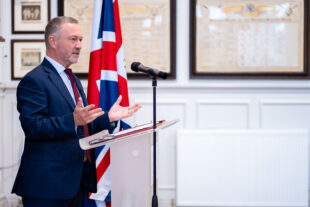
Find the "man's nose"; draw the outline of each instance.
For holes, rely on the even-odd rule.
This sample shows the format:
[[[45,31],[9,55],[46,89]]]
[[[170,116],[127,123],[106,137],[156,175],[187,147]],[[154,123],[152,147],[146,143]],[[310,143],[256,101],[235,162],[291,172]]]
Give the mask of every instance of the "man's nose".
[[[81,49],[82,47],[82,42],[79,40],[78,40],[76,45],[75,46],[76,48]]]

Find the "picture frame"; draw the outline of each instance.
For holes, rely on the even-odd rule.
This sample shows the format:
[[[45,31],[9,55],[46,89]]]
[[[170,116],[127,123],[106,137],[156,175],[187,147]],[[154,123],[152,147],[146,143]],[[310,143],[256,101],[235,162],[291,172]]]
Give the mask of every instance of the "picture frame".
[[[19,80],[23,78],[26,73],[27,73],[37,66],[40,65],[44,58],[46,53],[45,42],[44,40],[35,39],[31,40],[21,39],[17,40],[12,38],[11,43],[11,79],[14,80]]]
[[[176,0],[148,0],[147,2],[144,0],[135,0],[134,2],[130,0],[118,0],[124,51],[128,79],[146,79],[146,75],[133,72],[130,68],[132,62],[142,62],[144,65],[164,71],[168,73],[168,79],[176,79]],[[87,78],[89,65],[89,59],[91,40],[91,35],[89,31],[92,31],[92,16],[86,16],[92,13],[93,2],[78,0],[58,0],[58,16],[71,16],[79,20],[80,27],[83,35],[83,46],[80,57],[79,63],[71,66],[79,78]],[[161,22],[162,29],[156,29],[151,26],[159,23]],[[142,38],[147,34],[152,41],[147,41],[147,38]],[[138,11],[144,11],[139,13],[137,19],[136,16]],[[155,13],[159,11],[159,15]]]
[[[261,1],[247,0],[243,1],[225,0],[194,0],[190,2],[190,41],[189,67],[190,79],[309,79],[309,28],[308,24],[309,20],[309,5],[308,1],[302,0],[287,2],[289,1]],[[271,9],[274,13],[270,13]]]
[[[35,0],[37,1],[29,0],[12,0],[12,33],[15,34],[28,34],[32,33],[36,34],[43,34],[46,26],[50,19],[50,0]]]

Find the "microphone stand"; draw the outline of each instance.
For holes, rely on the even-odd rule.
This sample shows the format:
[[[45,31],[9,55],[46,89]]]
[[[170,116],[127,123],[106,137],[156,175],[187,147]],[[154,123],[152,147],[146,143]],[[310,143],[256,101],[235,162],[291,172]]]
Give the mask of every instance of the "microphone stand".
[[[153,192],[152,203],[152,207],[158,207],[158,202],[157,193],[157,182],[156,177],[157,179],[156,173],[157,169],[156,171],[156,94],[157,80],[157,76],[152,76],[153,97]]]
[[[157,77],[159,77],[163,79],[166,79],[168,75],[166,72],[161,71],[144,66],[139,62],[133,62],[131,65],[131,69],[136,72],[141,72],[145,73],[150,77],[152,77],[153,97],[153,190],[152,203],[152,207],[158,207],[157,188],[157,184],[156,177],[157,179],[156,172],[157,172],[156,165],[156,123],[156,93],[157,81]]]

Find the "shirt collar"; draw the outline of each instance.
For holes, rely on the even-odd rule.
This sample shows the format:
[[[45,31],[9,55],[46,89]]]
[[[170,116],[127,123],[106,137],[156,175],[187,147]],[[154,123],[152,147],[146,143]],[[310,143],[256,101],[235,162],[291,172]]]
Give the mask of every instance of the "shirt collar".
[[[59,74],[63,72],[64,72],[64,71],[66,68],[55,60],[47,56],[45,56],[45,60],[46,59],[52,64]]]

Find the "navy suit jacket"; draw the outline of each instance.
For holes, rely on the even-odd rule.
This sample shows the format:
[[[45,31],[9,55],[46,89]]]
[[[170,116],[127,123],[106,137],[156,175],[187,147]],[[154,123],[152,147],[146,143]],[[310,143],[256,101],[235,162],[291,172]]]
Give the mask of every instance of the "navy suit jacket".
[[[20,114],[20,119],[23,130],[25,134],[25,143],[20,165],[12,191],[18,195],[24,197],[54,199],[69,199],[75,196],[80,186],[83,190],[91,192],[96,192],[96,174],[94,153],[92,151],[92,163],[87,162],[84,164],[84,152],[79,146],[78,140],[84,136],[83,127],[76,128],[74,122],[73,113],[75,106],[73,99],[55,68],[52,66],[50,62],[45,59],[41,64],[26,75],[20,82],[17,89],[17,108]],[[115,123],[110,123],[106,112],[104,115],[98,118],[88,125],[90,134],[98,132],[104,129],[110,129],[115,127]],[[77,77],[75,77],[76,84],[83,100],[84,106],[88,104],[81,84]]]

